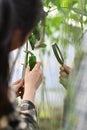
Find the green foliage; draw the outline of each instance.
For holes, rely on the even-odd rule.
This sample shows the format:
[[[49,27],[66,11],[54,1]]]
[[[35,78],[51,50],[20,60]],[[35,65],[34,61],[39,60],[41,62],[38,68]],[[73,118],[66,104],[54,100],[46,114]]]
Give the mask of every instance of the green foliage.
[[[76,8],[72,8],[72,10],[78,14],[80,14],[84,16],[87,16],[87,12],[86,11],[82,11],[82,10]]]
[[[35,55],[31,55],[29,58],[29,63],[28,61],[30,68],[31,71],[34,67],[36,63],[36,56]]]
[[[62,51],[65,59],[66,56],[67,50],[68,45],[70,44],[74,46],[76,50],[76,54],[80,55],[79,54],[81,53],[78,53],[80,40],[82,34],[84,29],[87,24],[87,0],[43,0],[44,8],[43,16],[42,20],[36,27],[30,38],[29,38],[32,49],[43,48],[47,47],[45,46],[49,44],[50,44],[50,46],[54,43],[60,44],[62,47]],[[33,55],[32,54],[28,62],[31,67],[31,69],[33,68],[36,62],[36,57]],[[41,54],[44,55],[44,53],[48,54],[48,56],[49,56],[51,52],[50,51],[46,52],[45,49],[44,49]],[[51,127],[53,123],[54,127],[56,125],[56,121],[55,123],[54,120],[51,123]],[[66,84],[64,84],[67,88],[67,79],[64,80],[66,81],[62,81]],[[43,92],[42,96],[44,97],[44,90],[43,88]],[[71,93],[69,93],[69,96],[71,96]],[[45,114],[47,113],[44,110]],[[45,86],[45,85],[46,84],[42,85]],[[78,55],[77,58],[78,60]],[[55,130],[55,128],[53,129]],[[44,44],[45,43],[47,44]]]
[[[80,39],[84,28],[87,23],[87,17],[86,19],[87,13],[87,1],[85,0],[50,0],[43,0],[44,8],[43,17],[41,22],[37,25],[29,39],[32,49],[43,47],[41,48],[45,48],[47,46],[44,43],[48,44],[47,41],[44,41],[44,37],[47,36],[48,39],[50,44],[55,42],[59,44],[62,44],[62,46],[68,48],[66,47],[70,44],[72,44],[76,47],[79,42],[79,38]]]
[[[33,51],[36,41],[36,38],[34,34],[32,33],[30,37],[29,38],[30,44],[32,48]]]

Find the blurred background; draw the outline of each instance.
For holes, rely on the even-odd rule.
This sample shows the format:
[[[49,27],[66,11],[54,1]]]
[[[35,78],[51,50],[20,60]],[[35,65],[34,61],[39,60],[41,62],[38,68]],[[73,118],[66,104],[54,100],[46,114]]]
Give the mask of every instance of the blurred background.
[[[73,67],[74,63],[74,59],[75,55],[79,55],[80,51],[79,50],[80,46],[80,42],[83,31],[86,29],[87,23],[87,0],[43,0],[44,7],[44,11],[43,13],[41,22],[37,25],[34,31],[30,37],[28,41],[28,47],[27,49],[32,52],[36,56],[37,60],[42,62],[42,69],[44,77],[43,81],[39,89],[38,89],[35,101],[38,111],[38,117],[41,130],[58,130],[61,124],[62,114],[63,116],[63,111],[64,99],[66,95],[66,89],[60,84],[59,79],[59,74],[60,66],[61,66],[56,59],[52,49],[52,44],[57,43],[63,55],[64,59],[64,63],[71,67]],[[12,70],[12,75],[10,83],[11,83],[21,78],[22,78],[23,68],[24,63],[25,65],[25,59],[26,55],[25,50],[26,52],[26,42],[25,45],[20,48],[20,50],[16,50],[10,53],[10,67]],[[17,57],[17,60],[18,61],[14,62],[16,57]],[[13,65],[14,63],[14,67],[12,67]]]

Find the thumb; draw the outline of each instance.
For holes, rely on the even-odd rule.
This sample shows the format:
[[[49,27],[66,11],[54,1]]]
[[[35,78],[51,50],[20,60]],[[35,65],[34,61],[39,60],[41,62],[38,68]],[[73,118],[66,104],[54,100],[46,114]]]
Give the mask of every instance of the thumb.
[[[30,66],[27,66],[25,72],[25,76],[29,74],[30,70]]]
[[[30,67],[29,64],[26,68],[26,71],[30,71]]]
[[[71,68],[69,66],[65,65],[63,65],[64,69],[67,73],[70,73],[71,72]]]
[[[42,62],[37,62],[34,68],[33,69],[33,70],[37,70],[40,69],[41,63]]]

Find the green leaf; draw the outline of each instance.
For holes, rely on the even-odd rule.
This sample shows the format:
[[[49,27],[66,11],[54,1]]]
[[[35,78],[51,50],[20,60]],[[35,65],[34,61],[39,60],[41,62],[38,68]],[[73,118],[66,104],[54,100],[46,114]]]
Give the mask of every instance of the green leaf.
[[[31,55],[29,58],[29,61],[30,71],[33,69],[36,63],[36,56],[35,55]]]
[[[42,44],[40,44],[35,47],[36,48],[46,48],[47,45],[44,43]]]
[[[40,45],[41,48],[46,48],[47,45],[43,43],[43,44]]]
[[[87,16],[87,12],[81,10],[76,8],[72,8],[73,11],[84,16]]]
[[[29,41],[32,48],[33,50],[36,42],[35,34],[34,36],[33,32],[29,38]]]

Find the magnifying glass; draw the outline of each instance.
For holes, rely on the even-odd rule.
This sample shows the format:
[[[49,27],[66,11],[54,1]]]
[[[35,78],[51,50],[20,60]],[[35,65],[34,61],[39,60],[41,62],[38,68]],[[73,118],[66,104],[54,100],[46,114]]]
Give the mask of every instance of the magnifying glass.
[[[52,45],[52,48],[56,58],[58,62],[62,65],[64,64],[64,59],[62,54],[61,51],[56,43]]]
[[[64,62],[64,59],[61,51],[56,43],[52,45],[52,48],[56,58],[59,63],[63,66]],[[66,70],[64,71],[68,74],[70,73]]]

